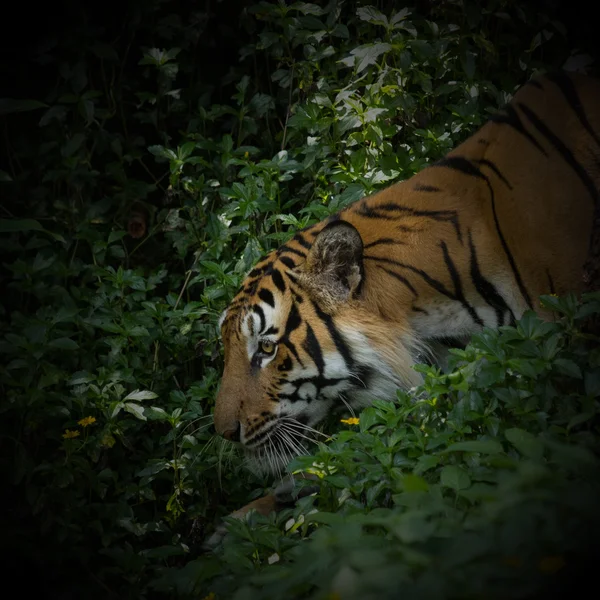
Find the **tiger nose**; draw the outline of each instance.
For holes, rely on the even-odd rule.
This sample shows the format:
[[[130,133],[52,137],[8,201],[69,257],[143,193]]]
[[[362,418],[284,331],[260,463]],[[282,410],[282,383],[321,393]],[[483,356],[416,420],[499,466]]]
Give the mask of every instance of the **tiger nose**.
[[[236,425],[238,426],[234,429],[229,429],[223,432],[223,437],[228,440],[234,442],[240,442],[241,426],[239,420]]]

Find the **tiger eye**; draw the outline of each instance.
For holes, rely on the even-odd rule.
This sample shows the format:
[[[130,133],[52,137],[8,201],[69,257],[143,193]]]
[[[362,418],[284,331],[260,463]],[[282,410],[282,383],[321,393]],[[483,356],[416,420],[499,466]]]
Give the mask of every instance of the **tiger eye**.
[[[265,354],[269,355],[273,353],[275,349],[275,343],[269,340],[263,340],[261,341],[260,342],[260,350]]]

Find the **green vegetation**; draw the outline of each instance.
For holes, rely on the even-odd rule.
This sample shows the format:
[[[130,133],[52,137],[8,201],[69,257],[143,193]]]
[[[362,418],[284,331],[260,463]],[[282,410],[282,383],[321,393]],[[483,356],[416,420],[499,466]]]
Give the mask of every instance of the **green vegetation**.
[[[2,532],[10,567],[58,594],[90,598],[200,597],[213,593],[221,598],[395,598],[401,593],[417,598],[507,597],[508,589],[528,596],[553,583],[598,535],[596,461],[600,358],[593,341],[579,331],[584,316],[598,310],[600,299],[545,298],[563,321],[544,325],[528,314],[516,329],[482,333],[465,351],[455,354],[452,374],[425,369],[425,385],[394,403],[379,403],[294,468],[309,467],[324,474],[319,492],[279,515],[235,524],[218,553],[201,555],[200,544],[223,516],[265,492],[272,482],[253,478],[234,449],[213,436],[210,417],[222,364],[216,321],[253,262],[297,230],[396,180],[409,177],[462,141],[533,72],[561,65],[571,53],[562,23],[524,3],[456,1],[400,9],[393,4],[266,2],[238,10],[240,17],[218,29],[207,11],[192,2],[177,11],[165,1],[129,3],[118,37],[87,26],[41,45],[31,78],[43,72],[36,95],[0,99],[7,167],[0,172],[3,305],[0,313],[1,473],[9,501]],[[212,66],[218,42],[228,46],[235,62],[218,75]]]

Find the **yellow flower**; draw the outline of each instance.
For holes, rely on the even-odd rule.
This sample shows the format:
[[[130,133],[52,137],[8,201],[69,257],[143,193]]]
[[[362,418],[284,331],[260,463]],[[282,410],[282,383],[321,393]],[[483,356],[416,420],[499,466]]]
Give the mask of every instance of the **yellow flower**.
[[[547,556],[539,560],[538,565],[539,570],[545,573],[554,573],[562,569],[565,565],[565,559],[561,556]]]
[[[72,439],[78,437],[80,434],[80,432],[75,430],[73,431],[67,429],[61,436],[65,439]]]
[[[514,568],[519,568],[523,565],[522,561],[519,557],[515,556],[507,556],[502,559],[503,563],[507,566]]]
[[[244,158],[248,159],[249,157],[249,153],[247,150],[244,154]]]
[[[351,418],[345,419],[341,419],[341,423],[349,425],[358,425],[359,423],[359,418],[353,417]]]
[[[214,592],[210,592],[209,594],[205,596],[202,600],[215,600],[215,594]]]
[[[96,418],[89,416],[78,421],[78,424],[85,428],[86,427],[96,422]]]

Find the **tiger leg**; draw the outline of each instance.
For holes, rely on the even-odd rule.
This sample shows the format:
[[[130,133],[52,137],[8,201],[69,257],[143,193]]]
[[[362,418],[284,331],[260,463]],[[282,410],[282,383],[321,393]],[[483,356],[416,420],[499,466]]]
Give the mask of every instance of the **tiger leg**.
[[[267,516],[273,512],[277,512],[287,507],[293,506],[298,499],[309,495],[319,490],[318,486],[308,486],[296,487],[296,480],[305,479],[310,479],[314,480],[318,478],[311,474],[299,474],[292,477],[288,477],[275,487],[270,493],[247,504],[241,508],[229,514],[228,517],[240,520],[246,518],[251,511],[255,511],[264,516]],[[207,551],[211,551],[217,548],[222,542],[227,534],[227,527],[225,523],[221,523],[207,540],[203,544],[203,549]]]

